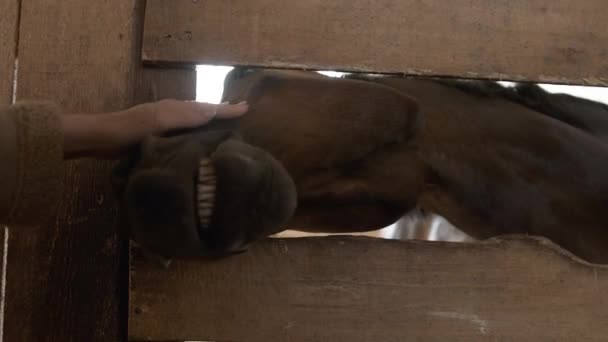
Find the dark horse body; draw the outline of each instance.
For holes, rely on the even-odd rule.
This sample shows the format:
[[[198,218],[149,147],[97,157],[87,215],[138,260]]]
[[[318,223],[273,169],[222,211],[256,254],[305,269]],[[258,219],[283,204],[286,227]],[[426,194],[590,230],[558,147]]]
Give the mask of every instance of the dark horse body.
[[[480,239],[507,234],[526,234],[544,236],[589,261],[608,262],[608,220],[605,213],[608,196],[608,145],[577,128],[539,113],[529,106],[502,96],[480,95],[440,81],[386,77],[368,81],[327,78],[313,73],[269,71],[257,71],[239,78],[235,72],[226,81],[225,101],[249,100],[251,112],[236,123],[236,129],[247,142],[267,150],[285,165],[297,185],[299,206],[288,228],[311,231],[342,232],[373,230],[389,225],[414,208],[439,214],[470,235]]]

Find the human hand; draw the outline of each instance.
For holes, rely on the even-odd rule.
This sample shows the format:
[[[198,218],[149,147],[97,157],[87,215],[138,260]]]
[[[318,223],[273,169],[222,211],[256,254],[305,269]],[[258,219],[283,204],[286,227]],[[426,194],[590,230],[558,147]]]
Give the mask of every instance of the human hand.
[[[140,117],[146,120],[153,120],[151,131],[148,133],[155,134],[160,134],[172,130],[190,128],[201,126],[215,119],[229,119],[238,117],[242,115],[248,110],[248,106],[245,102],[234,105],[226,104],[213,104],[190,101],[181,101],[168,99],[156,102],[140,104],[129,109],[126,111],[134,118]]]
[[[226,104],[219,105],[189,101],[166,100],[156,102],[140,104],[123,111],[97,114],[68,114],[60,117],[62,127],[64,135],[64,154],[65,158],[86,157],[98,157],[113,158],[118,156],[130,146],[137,143],[146,136],[152,134],[161,134],[172,130],[198,127],[207,123],[214,119],[229,119],[239,117],[247,112],[248,106],[245,102],[234,105]]]

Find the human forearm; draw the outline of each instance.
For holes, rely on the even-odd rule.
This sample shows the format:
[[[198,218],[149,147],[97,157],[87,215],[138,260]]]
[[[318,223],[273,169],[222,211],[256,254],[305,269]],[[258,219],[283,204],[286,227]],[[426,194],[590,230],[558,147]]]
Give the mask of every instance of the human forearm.
[[[215,105],[204,103],[165,100],[154,103],[146,103],[121,111],[94,115],[90,114],[70,114],[61,116],[61,124],[64,136],[64,158],[89,157],[112,157],[118,155],[127,147],[139,141],[148,134],[156,134],[175,129],[200,126],[215,118],[231,118],[239,116],[246,112],[248,108],[246,104],[228,105]]]
[[[153,130],[153,124],[146,120],[146,116],[141,113],[131,113],[127,110],[103,114],[104,115],[78,114],[61,115],[60,120],[64,138],[64,155],[65,159],[83,157],[111,157],[121,153],[124,148],[140,140],[147,134]]]

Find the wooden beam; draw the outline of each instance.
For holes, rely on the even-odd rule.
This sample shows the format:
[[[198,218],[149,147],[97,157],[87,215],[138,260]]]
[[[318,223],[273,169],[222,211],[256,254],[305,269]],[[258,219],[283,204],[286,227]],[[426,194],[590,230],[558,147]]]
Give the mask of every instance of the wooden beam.
[[[0,105],[10,104],[12,99],[14,62],[16,57],[19,7],[19,0],[0,0],[0,11],[2,19],[0,21]]]
[[[608,267],[594,266],[580,261],[545,240],[518,238],[471,244],[390,241],[370,238],[330,237],[326,238],[270,239],[256,245],[246,253],[217,261],[176,261],[166,270],[136,257],[132,265],[130,303],[129,336],[134,341],[195,340],[228,341],[403,341],[407,340],[442,341],[514,340],[519,341],[600,341],[608,335]]]
[[[195,1],[187,0],[148,0],[144,34],[143,59],[148,62],[195,63],[229,65],[239,64],[277,67],[455,76],[469,78],[484,78],[598,85],[608,85],[608,32],[605,19],[606,5],[605,0],[522,0],[510,1],[454,0],[447,3],[442,0],[402,0],[277,1],[265,0],[231,1],[217,0]]]
[[[5,300],[6,280],[6,275],[8,264],[8,251],[9,231],[8,227],[0,225],[0,292],[0,342],[9,341],[4,339],[5,306],[6,306]]]
[[[116,205],[110,181],[111,162],[80,161],[69,164],[63,200],[55,221],[43,227],[10,227],[11,236],[6,290],[5,341],[120,341],[126,339],[128,268],[128,246],[126,238],[116,225]],[[18,85],[18,99],[51,100],[61,105],[66,112],[91,112],[110,111],[125,108],[134,102],[136,70],[141,63],[139,37],[143,23],[143,1],[114,0],[91,3],[73,0],[55,2],[33,0],[23,1],[21,13]]]
[[[196,100],[196,89],[197,77],[195,68],[156,68],[146,67],[141,69],[136,90],[136,98],[138,103],[157,101],[163,99]],[[159,341],[162,342],[175,342],[173,341]]]
[[[153,68],[147,67],[142,69],[141,75],[136,89],[136,99],[140,102],[147,102],[170,98],[170,99],[187,100],[196,100],[196,70],[193,68],[184,68],[180,69],[172,68]]]

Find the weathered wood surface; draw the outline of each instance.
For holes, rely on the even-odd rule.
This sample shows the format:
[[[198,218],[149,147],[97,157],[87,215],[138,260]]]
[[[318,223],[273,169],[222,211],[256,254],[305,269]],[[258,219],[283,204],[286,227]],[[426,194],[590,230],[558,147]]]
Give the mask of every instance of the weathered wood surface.
[[[4,320],[5,310],[5,300],[6,278],[7,264],[8,246],[9,232],[8,227],[0,225],[0,342],[8,341],[4,339],[4,326],[5,318]]]
[[[130,301],[129,336],[132,341],[197,340],[224,341],[485,341],[604,341],[608,335],[608,267],[590,265],[580,261],[544,240],[516,238],[474,244],[407,242],[366,238],[331,237],[327,238],[271,239],[255,245],[249,252],[218,261],[176,261],[166,270],[136,257],[132,263]]]
[[[0,105],[6,104],[10,104],[12,99],[13,69],[15,60],[17,44],[18,20],[19,0],[0,0]]]
[[[403,0],[276,1],[266,0],[227,1],[221,0],[192,1],[188,0],[148,0],[144,33],[143,59],[150,62],[190,62],[227,65],[240,64],[279,67],[364,71],[520,80],[598,85],[608,85],[608,27],[605,20],[606,4],[605,0],[521,0],[511,1],[455,0],[448,3],[442,0]]]
[[[196,70],[193,68],[185,68],[181,69],[173,68],[153,68],[147,67],[142,69],[138,84],[136,88],[136,97],[139,102],[144,102],[155,101],[168,98],[182,100],[196,100]]]
[[[11,227],[11,237],[6,290],[5,341],[61,341],[120,341],[126,339],[128,272],[128,247],[126,238],[116,225],[116,205],[110,179],[111,162],[80,161],[70,164],[65,176],[66,184],[63,199],[55,221],[43,227]],[[18,99],[52,100],[61,105],[66,112],[90,112],[111,111],[127,107],[134,101],[136,70],[141,63],[140,49],[137,43],[143,20],[143,2],[116,0],[90,3],[72,0],[57,2],[33,0],[22,2],[20,35],[18,86]]]
[[[136,99],[138,103],[157,101],[163,99],[196,100],[196,82],[197,84],[196,71],[194,68],[161,68],[145,67],[140,69],[140,74],[138,78],[138,82],[136,88]],[[163,341],[166,342],[174,342],[172,341]]]

